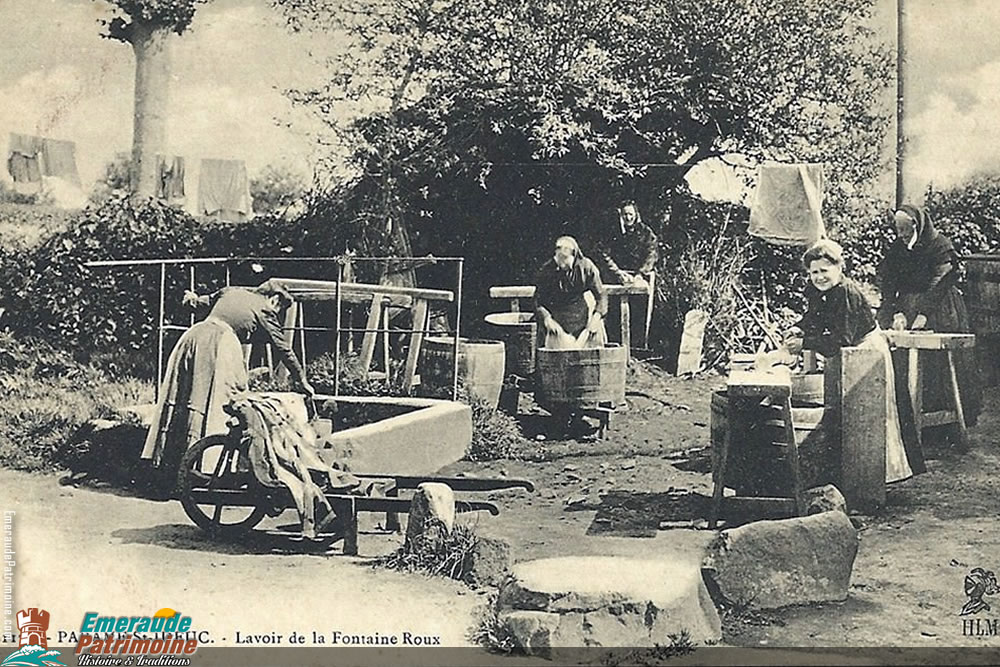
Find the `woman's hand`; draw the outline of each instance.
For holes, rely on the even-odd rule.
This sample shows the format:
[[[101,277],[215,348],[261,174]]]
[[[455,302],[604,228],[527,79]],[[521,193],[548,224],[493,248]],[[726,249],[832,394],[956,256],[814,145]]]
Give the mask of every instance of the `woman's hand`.
[[[903,313],[897,313],[893,315],[892,325],[892,329],[897,331],[901,331],[905,330],[907,326],[907,322],[906,317]]]
[[[590,315],[587,327],[588,332],[595,334],[599,332],[603,319],[600,313],[595,312]]]
[[[557,321],[550,315],[545,318],[543,325],[549,334],[560,334],[563,330]]]
[[[917,330],[926,328],[927,322],[927,317],[922,314],[918,314],[914,319],[912,325],[912,329]]]
[[[190,290],[185,290],[182,300],[182,304],[187,307],[193,308],[197,306],[199,297],[198,294]]]

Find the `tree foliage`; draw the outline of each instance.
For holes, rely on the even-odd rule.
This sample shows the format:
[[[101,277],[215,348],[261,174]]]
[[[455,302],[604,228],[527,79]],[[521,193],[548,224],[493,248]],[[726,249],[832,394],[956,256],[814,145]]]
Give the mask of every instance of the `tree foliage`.
[[[105,37],[124,42],[132,42],[133,24],[140,23],[153,29],[165,29],[180,35],[190,26],[198,6],[210,0],[107,0],[114,7],[116,15],[111,19],[100,21],[107,31]]]
[[[474,264],[467,274],[472,294],[484,294],[489,282],[529,280],[556,233],[586,234],[589,226],[610,223],[619,198],[633,197],[662,239],[671,236],[671,227],[685,226],[686,172],[708,158],[738,155],[752,166],[769,160],[825,162],[828,187],[824,206],[828,227],[845,238],[867,234],[884,203],[878,200],[872,187],[882,169],[882,146],[889,119],[882,101],[892,78],[892,53],[869,26],[873,0],[476,0],[273,0],[285,13],[292,28],[332,34],[343,47],[330,60],[329,79],[311,89],[292,91],[293,99],[314,109],[349,142],[359,174],[356,200],[373,222],[401,220],[419,251],[462,254]],[[661,271],[668,271],[684,247],[662,247]],[[368,111],[345,121],[345,110],[365,102]]]

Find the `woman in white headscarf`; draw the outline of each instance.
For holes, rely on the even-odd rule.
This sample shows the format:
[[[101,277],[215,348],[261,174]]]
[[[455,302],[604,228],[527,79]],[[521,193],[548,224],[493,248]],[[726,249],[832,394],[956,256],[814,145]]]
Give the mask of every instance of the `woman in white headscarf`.
[[[590,259],[584,256],[576,240],[568,235],[556,239],[554,254],[539,270],[536,280],[536,320],[539,324],[540,346],[551,348],[584,347],[603,347],[608,340],[604,323],[608,308],[608,298],[597,267]]]

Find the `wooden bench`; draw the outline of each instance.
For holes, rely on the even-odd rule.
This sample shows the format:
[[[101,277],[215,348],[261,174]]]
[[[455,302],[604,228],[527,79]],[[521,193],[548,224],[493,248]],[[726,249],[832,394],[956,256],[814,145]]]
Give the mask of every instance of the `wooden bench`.
[[[620,320],[621,343],[629,357],[631,352],[631,314],[629,302],[629,297],[633,295],[648,295],[651,299],[651,289],[645,285],[632,285],[606,284],[605,287],[609,300],[614,300],[619,304]],[[510,299],[511,312],[520,312],[522,300],[534,300],[535,286],[492,286],[489,291],[490,297],[497,299]]]

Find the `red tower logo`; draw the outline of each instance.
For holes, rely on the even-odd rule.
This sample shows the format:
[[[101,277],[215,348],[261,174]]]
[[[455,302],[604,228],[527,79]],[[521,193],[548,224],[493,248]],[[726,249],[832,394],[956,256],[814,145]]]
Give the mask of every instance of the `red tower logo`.
[[[19,648],[32,645],[48,648],[46,632],[49,625],[49,612],[36,608],[30,608],[19,611],[16,618],[20,633],[19,642]]]

